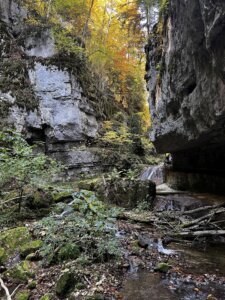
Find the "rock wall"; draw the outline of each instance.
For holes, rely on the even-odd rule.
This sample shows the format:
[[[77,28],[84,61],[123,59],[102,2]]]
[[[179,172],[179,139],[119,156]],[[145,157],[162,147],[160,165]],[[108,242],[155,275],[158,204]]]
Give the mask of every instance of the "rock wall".
[[[224,153],[225,145],[225,41],[225,0],[196,0],[192,1],[180,0],[170,0],[167,8],[158,24],[154,27],[152,35],[146,48],[147,58],[147,72],[146,76],[150,97],[150,103],[153,125],[151,133],[151,138],[160,153],[172,152],[175,170],[210,172],[224,173],[225,167],[225,157]]]
[[[46,26],[35,26],[27,24],[27,10],[21,6],[18,1],[4,0],[0,0],[0,50],[1,54],[0,63],[0,107],[1,127],[5,127],[11,125],[24,134],[32,142],[40,141],[44,142],[42,150],[55,158],[60,160],[69,167],[70,176],[77,172],[87,172],[95,168],[98,164],[98,158],[91,149],[85,147],[87,142],[96,137],[99,125],[97,115],[85,93],[75,72],[65,64],[64,67],[63,56],[59,57],[50,28]]]

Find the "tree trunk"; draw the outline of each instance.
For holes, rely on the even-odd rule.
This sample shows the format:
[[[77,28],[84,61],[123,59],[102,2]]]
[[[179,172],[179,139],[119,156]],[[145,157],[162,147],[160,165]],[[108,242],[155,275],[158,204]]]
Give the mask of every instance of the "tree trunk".
[[[92,11],[94,4],[95,0],[92,0],[91,3],[91,4],[88,14],[87,19],[84,26],[82,34],[82,38],[83,36],[84,40],[87,34],[89,21],[91,17]]]

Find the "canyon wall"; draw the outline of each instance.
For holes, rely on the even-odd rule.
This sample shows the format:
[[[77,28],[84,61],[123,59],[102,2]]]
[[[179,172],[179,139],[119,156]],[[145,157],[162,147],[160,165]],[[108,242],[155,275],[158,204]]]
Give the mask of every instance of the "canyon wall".
[[[223,175],[225,170],[225,37],[225,2],[221,0],[196,0],[192,1],[180,0],[170,0],[161,15],[159,23],[154,27],[146,49],[147,58],[146,75],[152,118],[152,124],[151,139],[159,153],[172,153],[173,161],[173,170],[178,171]]]
[[[77,62],[75,57],[59,54],[55,43],[51,28],[47,26],[29,24],[28,19],[28,12],[18,1],[0,0],[0,7],[0,78],[0,118],[1,128],[13,127],[25,135],[30,142],[44,142],[39,146],[40,150],[63,162],[68,168],[69,176],[77,172],[88,172],[96,168],[98,164],[98,158],[93,150],[85,146],[97,135],[99,124],[98,115],[88,96],[79,76],[82,72],[82,60]]]

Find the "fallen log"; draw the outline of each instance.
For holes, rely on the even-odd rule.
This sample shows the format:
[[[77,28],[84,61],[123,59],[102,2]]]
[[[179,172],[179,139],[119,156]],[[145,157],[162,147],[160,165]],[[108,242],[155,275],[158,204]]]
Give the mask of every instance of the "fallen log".
[[[179,232],[171,234],[169,235],[172,237],[186,237],[190,238],[191,237],[195,238],[196,237],[201,237],[212,236],[219,235],[217,236],[225,235],[225,230],[203,230],[201,231],[187,231]]]
[[[29,197],[27,196],[29,195],[20,197],[19,196],[6,200],[2,202],[0,202],[0,207],[2,207],[6,204],[10,202],[14,202],[15,201],[16,202],[20,200],[23,200]]]
[[[124,212],[120,214],[118,218],[120,219],[133,221],[136,222],[148,224],[153,224],[157,219],[156,217],[149,212],[147,213],[137,213],[130,211],[124,211]]]
[[[216,209],[215,209],[211,212],[210,213],[203,216],[199,218],[195,219],[192,221],[182,224],[182,228],[192,227],[191,226],[201,223],[204,220],[211,219],[215,216],[217,215],[225,212],[225,208],[218,208]]]
[[[209,206],[200,207],[196,209],[186,211],[182,212],[182,215],[188,215],[197,213],[202,212],[209,210],[218,208],[223,207],[225,207],[225,202],[215,205]]]

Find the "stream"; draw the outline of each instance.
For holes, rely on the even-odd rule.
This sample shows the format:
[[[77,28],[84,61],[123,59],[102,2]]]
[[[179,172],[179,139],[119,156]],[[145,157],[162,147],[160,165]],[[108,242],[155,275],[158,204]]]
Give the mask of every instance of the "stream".
[[[204,238],[197,243],[194,241],[185,243],[171,243],[164,248],[159,237],[157,248],[157,254],[162,261],[169,262],[172,266],[172,270],[166,274],[154,271],[154,269],[137,268],[127,273],[121,292],[121,295],[124,300],[193,300],[197,299],[202,300],[225,300],[225,239],[221,238],[217,241],[214,240],[212,244],[206,243]],[[225,197],[217,196],[208,194],[178,193],[164,193],[165,186],[158,187],[160,191],[155,206],[156,211],[171,210],[179,210],[193,209],[201,206],[217,204],[225,201]],[[142,175],[143,179],[156,179],[159,184],[162,184],[162,171],[156,167],[145,171]],[[157,178],[158,174],[161,178]]]
[[[188,300],[201,299],[199,300],[214,299],[221,300],[225,299],[225,246],[210,246],[203,250],[197,249],[192,246],[188,246],[177,244],[171,244],[170,246],[175,250],[180,260],[178,273],[174,272],[168,275],[144,270],[139,270],[138,272],[129,274],[125,280],[122,292],[122,296],[127,300],[159,300]],[[218,283],[218,276],[222,280]]]

